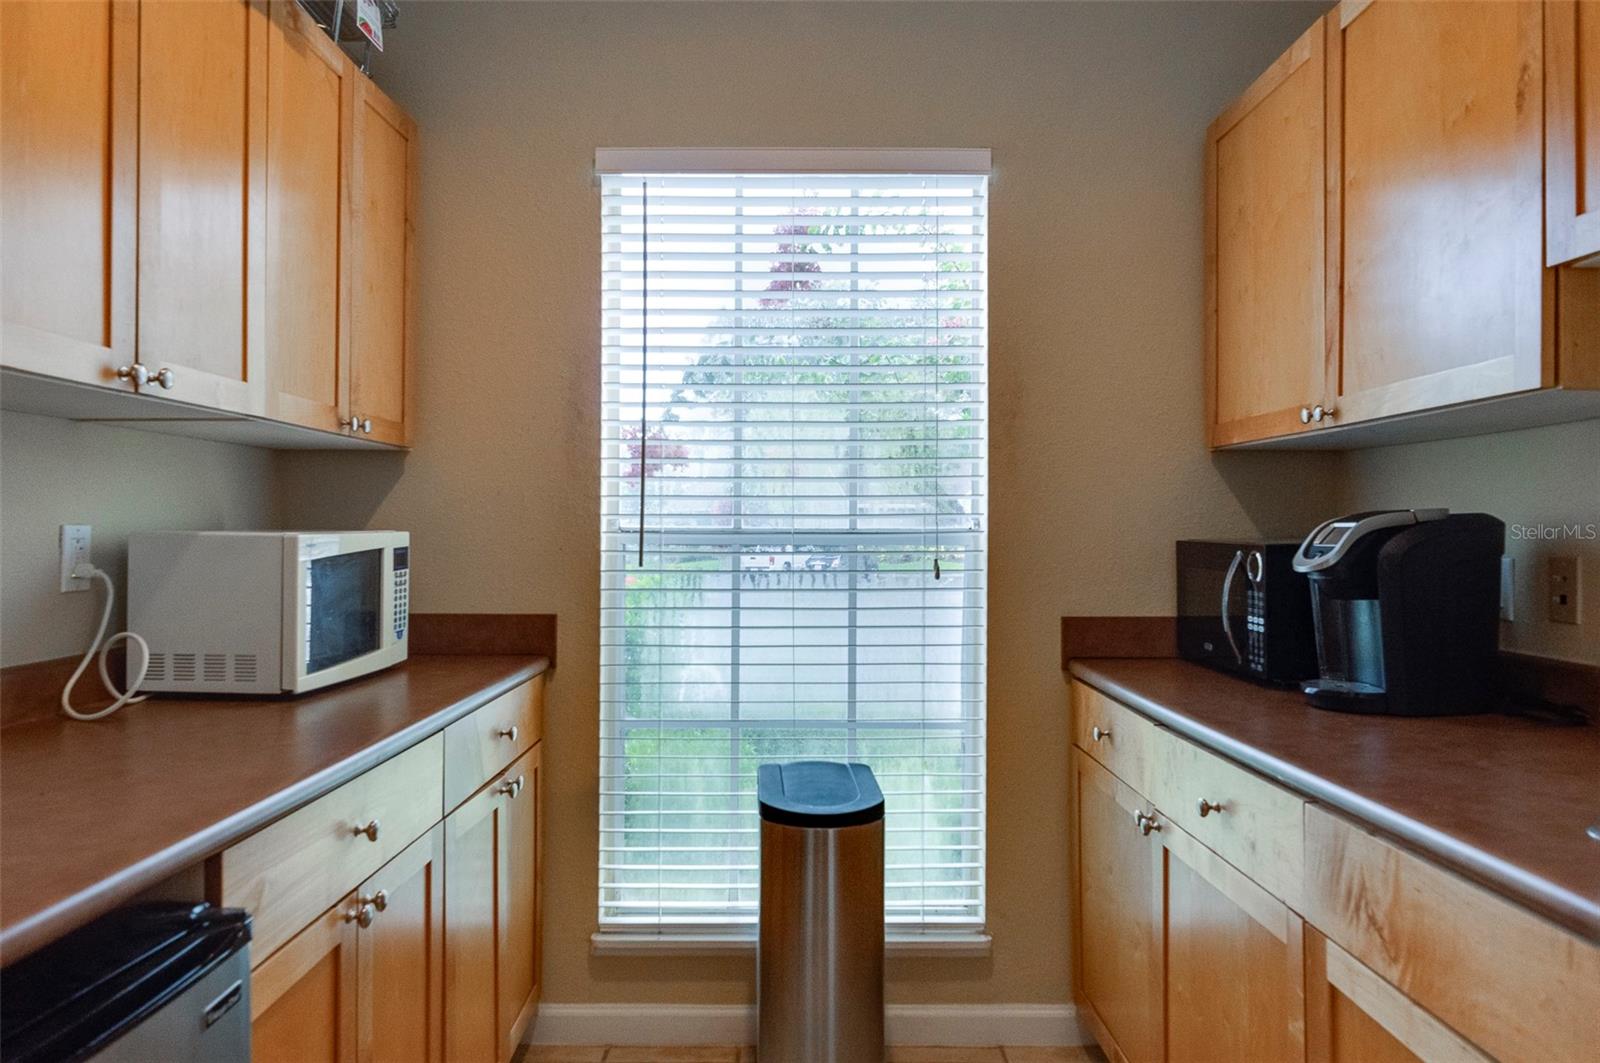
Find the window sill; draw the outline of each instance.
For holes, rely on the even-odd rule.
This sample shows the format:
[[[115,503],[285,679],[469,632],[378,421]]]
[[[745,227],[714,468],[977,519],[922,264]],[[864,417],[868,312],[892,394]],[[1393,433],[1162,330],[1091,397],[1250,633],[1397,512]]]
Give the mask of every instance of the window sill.
[[[733,932],[660,932],[597,931],[591,934],[591,953],[598,956],[753,954],[757,944],[756,933],[752,930]],[[887,956],[988,956],[992,949],[992,938],[985,929],[965,930],[891,931],[886,935],[885,950]]]

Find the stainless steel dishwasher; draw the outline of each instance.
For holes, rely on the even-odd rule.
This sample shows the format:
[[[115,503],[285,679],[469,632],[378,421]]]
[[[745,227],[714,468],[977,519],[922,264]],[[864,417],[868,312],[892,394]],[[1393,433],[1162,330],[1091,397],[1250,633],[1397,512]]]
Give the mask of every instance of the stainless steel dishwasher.
[[[151,1063],[248,1063],[250,1055],[249,961],[250,919],[245,911],[200,904],[160,902],[119,908],[0,971],[0,1059],[7,1063]]]

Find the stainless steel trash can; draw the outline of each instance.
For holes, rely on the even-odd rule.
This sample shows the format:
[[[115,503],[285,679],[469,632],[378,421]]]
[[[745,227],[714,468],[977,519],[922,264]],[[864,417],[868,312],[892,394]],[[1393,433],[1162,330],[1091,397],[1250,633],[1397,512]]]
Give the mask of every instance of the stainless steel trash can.
[[[762,1063],[881,1063],[884,1057],[883,996],[884,919],[884,798],[869,767],[863,764],[806,761],[758,767],[758,800],[761,819],[760,908],[758,959],[758,1057]]]

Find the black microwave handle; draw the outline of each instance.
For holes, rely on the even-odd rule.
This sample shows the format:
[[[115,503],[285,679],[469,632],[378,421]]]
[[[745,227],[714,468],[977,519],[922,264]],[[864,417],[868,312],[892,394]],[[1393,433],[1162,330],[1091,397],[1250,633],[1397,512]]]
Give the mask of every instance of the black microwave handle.
[[[1221,595],[1221,617],[1223,630],[1237,663],[1243,665],[1243,658],[1231,627],[1230,607],[1232,583],[1245,556],[1245,550],[1239,549],[1235,554],[1227,569],[1222,586]]]

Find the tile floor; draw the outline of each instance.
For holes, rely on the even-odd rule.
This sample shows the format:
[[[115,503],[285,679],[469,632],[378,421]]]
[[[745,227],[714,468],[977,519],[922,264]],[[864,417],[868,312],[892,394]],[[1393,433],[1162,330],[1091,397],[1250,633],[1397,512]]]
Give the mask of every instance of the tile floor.
[[[645,1047],[641,1046],[536,1046],[525,1046],[513,1063],[755,1063],[755,1050],[748,1046]],[[1105,1058],[1097,1047],[975,1047],[891,1046],[887,1063],[1105,1063]]]

